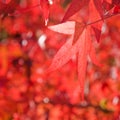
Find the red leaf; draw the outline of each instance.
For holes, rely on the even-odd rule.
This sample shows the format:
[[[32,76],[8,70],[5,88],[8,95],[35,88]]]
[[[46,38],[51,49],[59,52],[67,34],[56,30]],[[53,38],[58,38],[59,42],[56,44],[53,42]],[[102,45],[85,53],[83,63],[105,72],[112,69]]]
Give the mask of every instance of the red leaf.
[[[104,13],[102,5],[102,0],[93,0],[96,8],[98,11],[101,17],[102,19],[104,15]]]
[[[99,61],[98,61],[96,57],[95,49],[92,44],[91,47],[89,54],[90,57],[92,62],[96,65],[100,67],[101,67],[101,65]]]
[[[103,21],[99,21],[101,22],[96,23],[91,26],[93,30],[93,32],[95,35],[95,37],[98,43],[100,40],[101,34],[102,24],[103,26]]]
[[[71,21],[67,21],[67,22],[52,26],[49,26],[48,28],[56,32],[57,32],[70,35],[74,34],[73,43],[74,44],[76,42],[83,31],[85,26],[85,24],[77,22]]]
[[[78,56],[78,79],[80,83],[80,91],[81,99],[84,100],[84,82],[86,73],[87,59],[87,50],[86,41],[86,37],[87,33],[86,35],[86,29],[85,29],[82,34],[81,36],[81,40]]]
[[[93,32],[93,34],[97,40],[98,41],[99,41],[101,33],[101,30],[103,22],[102,20],[103,18],[103,12],[101,7],[99,11],[98,8],[97,8],[99,4],[102,5],[101,0],[97,1],[95,0],[91,0],[89,4],[89,11],[91,12],[86,11],[88,10],[86,1],[81,1],[81,4],[80,1],[73,0],[71,5],[68,9],[63,19],[63,21],[66,21],[67,19],[72,20],[58,25],[48,27],[50,29],[57,32],[65,34],[73,35],[71,39],[64,44],[55,56],[51,65],[49,69],[49,71],[52,71],[57,69],[61,67],[69,61],[72,57],[74,55],[78,53],[78,77],[80,84],[80,90],[77,90],[77,92],[79,92],[83,101],[84,97],[84,83],[86,71],[87,61],[87,55],[89,55],[92,62],[96,65],[100,66],[100,65],[96,57],[95,50],[95,49],[92,43],[91,36],[91,32]],[[85,15],[89,15],[86,17],[79,12],[84,8],[83,5],[85,5],[87,10],[86,9]],[[72,3],[77,2],[79,4],[77,5]],[[75,7],[76,5],[76,9]],[[72,10],[73,8],[73,12]],[[74,21],[76,22],[73,22]]]
[[[103,0],[102,7],[103,5],[103,7],[106,11],[107,12],[113,7],[112,2],[112,0]]]
[[[50,66],[48,71],[53,71],[59,68],[68,62],[68,60],[72,57],[69,55],[67,55],[71,53],[69,52],[68,52],[71,48],[73,38],[71,37],[60,49],[54,57],[52,62],[51,66]]]
[[[73,41],[73,44],[76,43],[76,42],[82,33],[84,29],[85,25],[82,23],[76,22],[75,25],[75,29]]]
[[[101,34],[101,31],[95,27],[92,27],[95,33],[95,34],[97,41],[98,42],[99,42]]]
[[[120,6],[115,6],[113,12],[114,14],[118,14],[116,13],[120,12]]]
[[[96,7],[93,0],[91,0],[89,4],[89,19],[88,23],[92,23],[100,19],[101,19],[101,17],[97,9],[96,8]]]
[[[75,26],[75,22],[73,21],[68,21],[66,22],[61,24],[50,26],[48,28],[56,32],[57,32],[70,35],[74,34]]]
[[[82,39],[84,38],[80,38],[84,36],[80,36],[79,40],[72,46],[73,38],[72,36],[63,46],[62,46],[53,59],[52,63],[48,71],[53,71],[61,67],[65,64],[75,55],[77,54],[75,53],[77,53],[79,49],[81,44],[78,43],[81,43],[81,39]]]
[[[47,25],[49,14],[49,4],[48,0],[40,0],[41,11],[43,12],[43,16],[45,20],[45,25]]]
[[[65,22],[66,21],[72,16],[76,13],[84,6],[85,7],[89,2],[89,0],[72,0],[71,4],[66,13],[64,17],[63,18],[62,22]]]
[[[93,32],[93,33],[95,36],[98,43],[100,41],[101,31],[101,30],[103,23],[102,19],[97,9],[96,8],[94,2],[93,4],[93,0],[91,0],[89,6],[89,11],[93,11],[89,13],[89,20],[88,24],[92,26]]]
[[[85,26],[81,29],[81,24],[76,22],[76,28],[74,28],[75,24],[74,22],[68,22],[49,27],[49,29],[53,30],[57,32],[68,34],[73,34],[75,35],[71,37],[61,48],[57,53],[53,59],[52,63],[48,71],[53,71],[61,67],[69,61],[72,57],[78,53],[78,77],[80,84],[80,92],[79,90],[81,97],[82,101],[84,98],[84,83],[86,71],[87,61],[87,55],[89,55],[92,61],[95,65],[100,65],[98,61],[97,60],[95,53],[95,50],[92,44],[91,39],[91,26],[88,26],[86,29]],[[72,23],[71,28],[70,30],[68,26],[65,25],[68,24]],[[73,44],[73,40],[75,40],[75,44]],[[79,30],[80,28],[80,32]]]
[[[87,52],[91,60],[91,63],[92,61],[94,65],[95,64],[97,66],[101,66],[101,65],[97,59],[96,55],[95,48],[93,45],[91,35],[91,27],[88,27],[87,30],[87,39],[86,37],[87,41]]]

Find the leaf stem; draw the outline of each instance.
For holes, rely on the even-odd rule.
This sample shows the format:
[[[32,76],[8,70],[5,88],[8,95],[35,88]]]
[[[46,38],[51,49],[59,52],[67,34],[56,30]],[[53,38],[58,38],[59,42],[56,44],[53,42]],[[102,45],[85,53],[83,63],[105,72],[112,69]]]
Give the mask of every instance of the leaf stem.
[[[110,18],[120,14],[120,11],[119,13],[110,15],[111,16],[105,16],[105,17],[92,22],[86,24],[86,26],[94,24],[99,22]]]

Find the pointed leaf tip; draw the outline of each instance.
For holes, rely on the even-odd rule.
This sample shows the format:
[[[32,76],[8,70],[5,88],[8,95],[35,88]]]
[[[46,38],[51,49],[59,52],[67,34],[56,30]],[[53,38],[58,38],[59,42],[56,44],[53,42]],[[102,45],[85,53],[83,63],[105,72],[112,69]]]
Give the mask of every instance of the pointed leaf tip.
[[[70,21],[63,23],[51,26],[50,26],[47,28],[56,32],[70,35],[74,34],[75,26],[75,22],[73,21]]]

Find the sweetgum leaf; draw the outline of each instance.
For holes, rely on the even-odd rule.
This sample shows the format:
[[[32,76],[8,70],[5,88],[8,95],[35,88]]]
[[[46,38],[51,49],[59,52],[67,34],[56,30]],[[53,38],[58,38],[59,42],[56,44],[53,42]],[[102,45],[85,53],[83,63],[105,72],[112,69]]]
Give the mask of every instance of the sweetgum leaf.
[[[89,0],[72,0],[71,4],[66,12],[66,13],[63,18],[62,22],[65,22],[66,21],[72,16],[79,11],[82,7],[87,5],[89,2]]]
[[[103,22],[104,21],[99,21],[99,22],[92,24],[91,27],[93,31],[93,33],[95,36],[97,42],[101,41],[100,40],[102,30]]]
[[[73,44],[76,43],[76,42],[82,33],[85,27],[86,26],[82,23],[76,22],[75,25],[75,29],[74,33]]]
[[[80,36],[79,40],[73,45],[72,46],[73,38],[72,36],[63,46],[62,46],[53,59],[51,66],[50,66],[48,71],[53,71],[60,68],[61,67],[65,64],[75,55],[77,54],[75,53],[77,53],[79,49],[81,44],[78,44],[82,42],[80,41],[84,38],[81,38],[84,36]]]
[[[87,46],[86,41],[86,34],[87,36],[86,32],[86,28],[81,35],[81,38],[79,39],[81,39],[79,51],[78,56],[78,79],[80,83],[80,91],[81,99],[84,100],[84,82],[86,73],[87,59],[87,48],[86,44]]]
[[[102,2],[101,0],[95,1],[97,0],[83,1],[79,1],[73,0],[65,15],[63,19],[63,23],[57,25],[49,26],[48,28],[56,32],[62,33],[65,34],[72,35],[71,39],[66,42],[57,53],[53,59],[52,63],[49,69],[49,71],[52,71],[57,69],[61,67],[69,61],[74,55],[78,55],[78,78],[80,85],[80,90],[81,98],[83,101],[84,97],[84,83],[86,71],[87,63],[87,58],[88,54],[91,60],[95,65],[100,66],[100,64],[96,56],[95,49],[92,43],[92,36],[96,36],[95,37],[98,42],[100,40],[102,24],[103,24],[103,19],[104,15],[102,7]],[[72,3],[76,2],[76,4],[74,4]],[[66,20],[70,19],[69,20],[69,21]],[[88,5],[89,3],[89,7]],[[83,11],[83,15],[82,13]]]
[[[96,54],[95,49],[93,45],[91,45],[91,48],[89,54],[90,58],[94,65],[95,64],[97,66],[101,67],[101,65],[96,56]]]
[[[96,57],[95,50],[92,44],[91,37],[91,26],[86,27],[85,25],[80,23],[74,22],[69,21],[58,25],[48,27],[50,29],[57,32],[67,34],[73,34],[71,38],[62,46],[53,59],[52,63],[48,70],[49,71],[53,71],[60,68],[61,67],[67,63],[72,57],[78,53],[78,77],[80,84],[80,91],[82,101],[84,98],[84,83],[86,71],[87,61],[87,55],[89,55],[92,61],[95,65],[100,65]],[[69,26],[69,27],[66,25],[71,24],[72,27]],[[75,41],[75,42],[72,41],[76,40]],[[71,29],[68,28],[70,27]],[[72,29],[72,33],[71,31]]]
[[[89,5],[89,19],[88,23],[92,23],[102,18],[101,17],[101,16],[95,5],[93,0],[90,0]]]
[[[48,70],[49,71],[53,71],[61,67],[66,63],[68,62],[68,60],[72,57],[70,56],[66,53],[70,53],[68,52],[71,48],[73,38],[72,37],[67,41],[66,42],[60,49],[54,57],[52,61],[52,63]]]
[[[102,19],[97,9],[96,8],[94,3],[93,0],[91,0],[89,4],[89,11],[93,11],[91,12],[89,12],[89,19],[88,24],[91,25],[92,29],[98,43],[100,41],[101,31],[101,30],[103,23]]]
[[[71,35],[74,34],[73,43],[74,44],[76,42],[83,31],[85,26],[85,24],[77,22],[72,21],[68,21],[57,25],[49,26],[48,28],[54,31],[59,33]]]
[[[102,19],[104,15],[104,13],[102,3],[103,0],[93,0],[94,2],[94,4],[99,13],[101,17]]]
[[[73,21],[67,21],[67,22],[56,25],[50,26],[48,28],[56,32],[70,35],[74,34],[75,26],[75,22]]]
[[[91,33],[91,27],[87,27],[87,33],[86,31],[87,37],[86,35],[87,48],[87,52],[90,58],[92,63],[95,64],[95,65],[100,67],[101,65],[96,56],[96,53],[95,48],[92,42]]]

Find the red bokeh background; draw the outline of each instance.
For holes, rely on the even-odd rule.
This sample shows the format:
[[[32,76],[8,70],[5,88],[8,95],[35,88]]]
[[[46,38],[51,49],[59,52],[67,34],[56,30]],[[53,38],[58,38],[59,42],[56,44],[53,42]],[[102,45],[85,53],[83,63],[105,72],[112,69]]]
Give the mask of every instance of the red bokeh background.
[[[13,11],[8,14],[0,11],[0,120],[67,120],[120,120],[120,52],[119,54],[120,46],[120,15],[117,15],[108,19],[104,23],[103,30],[100,43],[99,44],[94,41],[96,49],[97,56],[102,66],[98,67],[89,62],[88,63],[86,78],[85,83],[85,93],[84,91],[85,99],[83,103],[78,96],[76,100],[77,90],[79,87],[79,82],[77,78],[77,74],[76,59],[74,56],[68,63],[58,70],[48,73],[46,72],[51,63],[54,56],[62,45],[70,38],[66,35],[60,34],[52,31],[47,28],[44,23],[44,17],[40,10],[39,6],[33,7],[39,4],[37,0],[20,0],[16,1],[16,5],[20,5],[23,10],[19,11],[16,10],[15,5]],[[50,15],[48,25],[60,23],[71,0],[54,0],[54,3],[49,7],[50,11]]]

